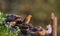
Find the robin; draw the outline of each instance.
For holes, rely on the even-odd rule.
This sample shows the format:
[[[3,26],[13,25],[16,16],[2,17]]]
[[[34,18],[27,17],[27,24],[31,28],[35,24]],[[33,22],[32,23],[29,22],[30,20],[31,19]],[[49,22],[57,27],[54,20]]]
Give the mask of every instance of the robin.
[[[30,24],[30,22],[32,15],[28,15],[27,18],[26,16],[23,22],[20,26],[20,28],[21,32],[19,33],[21,33],[25,36],[28,36],[28,30],[31,28],[32,24]],[[20,35],[21,34],[17,35],[20,36]]]

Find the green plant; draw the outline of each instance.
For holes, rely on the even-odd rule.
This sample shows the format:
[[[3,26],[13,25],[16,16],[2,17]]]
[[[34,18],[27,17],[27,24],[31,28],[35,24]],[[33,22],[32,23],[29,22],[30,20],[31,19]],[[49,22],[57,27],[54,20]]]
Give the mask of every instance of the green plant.
[[[2,22],[6,19],[6,17],[8,14],[7,14],[0,12],[0,36],[18,36],[18,33],[20,31],[18,27],[17,28],[16,31],[12,31],[10,30],[9,25],[8,25],[8,27],[5,27],[2,25]],[[8,24],[9,24],[9,23]]]

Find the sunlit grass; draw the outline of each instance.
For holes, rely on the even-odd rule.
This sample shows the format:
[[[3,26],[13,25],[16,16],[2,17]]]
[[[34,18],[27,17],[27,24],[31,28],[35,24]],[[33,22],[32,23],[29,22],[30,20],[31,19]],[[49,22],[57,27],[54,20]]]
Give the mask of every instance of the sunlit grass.
[[[0,36],[18,36],[18,32],[20,32],[20,31],[17,26],[17,29],[14,31],[10,30],[9,25],[7,26],[9,27],[4,27],[2,24],[3,20],[5,20],[5,19],[8,14],[7,14],[0,12]]]

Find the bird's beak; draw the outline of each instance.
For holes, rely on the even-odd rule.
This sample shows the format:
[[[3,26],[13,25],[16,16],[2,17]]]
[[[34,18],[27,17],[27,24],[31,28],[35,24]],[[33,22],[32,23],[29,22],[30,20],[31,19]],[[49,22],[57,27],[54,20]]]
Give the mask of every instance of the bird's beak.
[[[26,24],[28,24],[30,22],[32,15],[28,15],[26,19]]]

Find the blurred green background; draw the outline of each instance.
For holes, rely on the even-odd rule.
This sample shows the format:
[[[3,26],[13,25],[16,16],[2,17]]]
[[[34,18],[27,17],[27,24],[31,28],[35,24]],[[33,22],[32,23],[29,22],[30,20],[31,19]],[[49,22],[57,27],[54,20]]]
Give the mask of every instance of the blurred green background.
[[[42,26],[43,27],[44,27],[48,24],[50,23],[50,13],[53,12],[55,13],[58,18],[58,36],[59,36],[60,30],[59,26],[60,28],[60,0],[0,0],[0,11],[5,13],[12,14],[12,13],[15,14],[22,16],[27,16],[25,15],[31,14],[33,16],[31,20],[31,22],[34,26],[37,25],[37,24]]]

